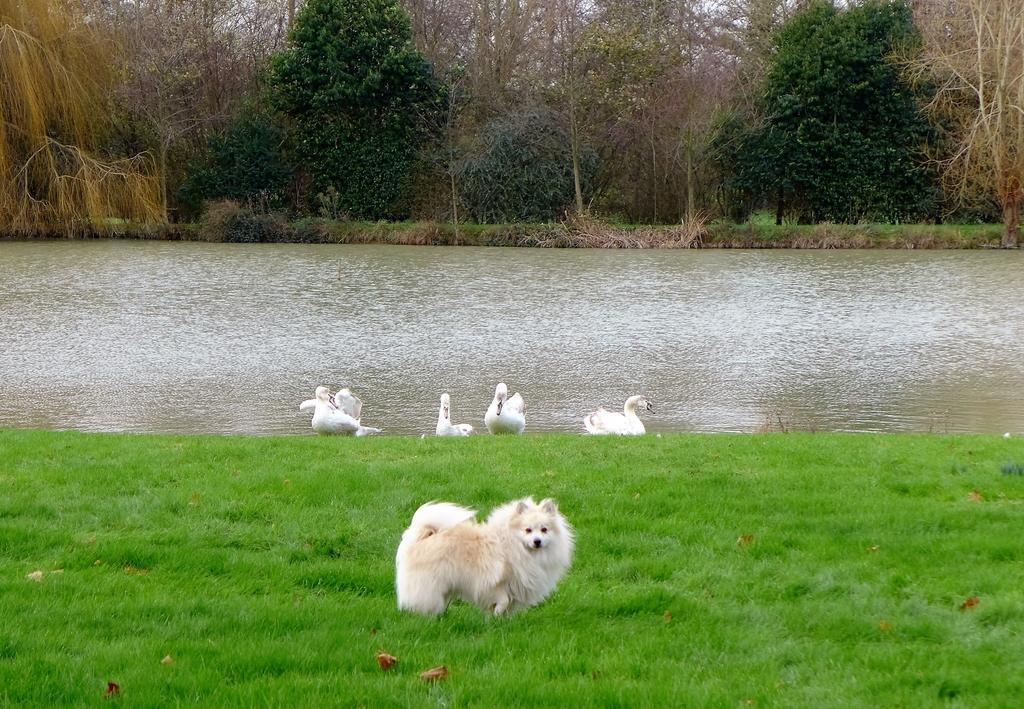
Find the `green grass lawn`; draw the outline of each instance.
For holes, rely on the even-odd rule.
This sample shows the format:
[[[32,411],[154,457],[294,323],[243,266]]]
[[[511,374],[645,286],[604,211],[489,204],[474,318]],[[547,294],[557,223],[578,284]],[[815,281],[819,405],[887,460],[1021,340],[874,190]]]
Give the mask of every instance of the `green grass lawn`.
[[[51,706],[62,704],[348,706],[929,706],[1020,706],[1024,691],[1024,489],[1024,440],[974,436],[832,434],[672,435],[634,439],[594,439],[568,435],[456,439],[373,439],[200,437],[0,431],[0,704]],[[452,500],[486,510],[525,494],[555,497],[578,533],[576,562],[555,593],[538,608],[496,620],[463,603],[434,620],[397,612],[393,588],[393,558],[399,537],[417,506],[430,499]],[[448,666],[449,678],[429,685],[417,673],[437,665]],[[382,648],[399,659],[388,673],[379,669],[374,656]],[[121,686],[117,698],[104,699],[108,680]]]

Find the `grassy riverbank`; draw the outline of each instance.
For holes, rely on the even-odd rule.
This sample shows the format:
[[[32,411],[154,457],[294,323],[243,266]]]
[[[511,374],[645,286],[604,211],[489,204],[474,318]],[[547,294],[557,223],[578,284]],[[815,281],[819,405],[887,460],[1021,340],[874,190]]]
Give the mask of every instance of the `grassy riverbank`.
[[[379,243],[425,245],[458,245],[569,248],[698,248],[751,249],[774,248],[818,249],[885,248],[963,249],[998,248],[1003,227],[997,225],[889,225],[877,224],[855,225],[795,225],[714,223],[697,232],[674,225],[614,225],[593,221],[571,224],[460,225],[457,232],[453,224],[416,222],[386,223],[335,222],[318,221],[297,224],[284,231],[288,239],[326,243]]]
[[[968,706],[1012,706],[1024,695],[1024,550],[1020,538],[1024,499],[1024,440],[976,436],[818,434],[680,435],[623,440],[556,435],[458,440],[198,437],[0,430],[0,705],[100,704],[110,681],[131,704],[555,706],[923,706],[950,700]],[[397,613],[393,603],[393,554],[400,534],[417,505],[429,499],[450,499],[484,509],[523,494],[556,497],[579,534],[576,563],[555,594],[540,607],[510,618],[490,619],[462,604],[435,620]],[[450,669],[449,679],[427,685],[417,673],[440,664]],[[380,671],[373,657],[382,648],[399,659],[392,671]]]
[[[713,223],[698,231],[684,229],[678,225],[617,225],[587,220],[583,223],[461,224],[430,222],[367,222],[312,219],[293,221],[264,214],[241,226],[211,228],[196,224],[177,224],[147,229],[123,227],[104,232],[81,234],[82,238],[106,238],[261,243],[303,243],[441,245],[570,248],[673,248],[918,249],[974,249],[999,247],[1003,226],[995,224],[858,224],[778,225],[762,221],[743,224]]]

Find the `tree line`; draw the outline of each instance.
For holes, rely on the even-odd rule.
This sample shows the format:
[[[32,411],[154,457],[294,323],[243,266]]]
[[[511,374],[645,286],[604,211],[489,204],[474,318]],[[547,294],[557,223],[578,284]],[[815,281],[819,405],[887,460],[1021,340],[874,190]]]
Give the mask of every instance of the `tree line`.
[[[253,210],[335,218],[502,222],[556,220],[573,213],[637,223],[694,222],[709,218],[748,219],[756,210],[770,210],[778,222],[1004,221],[1006,245],[1015,243],[1024,188],[1024,17],[1012,0],[264,0],[0,0],[0,230],[63,229],[115,220],[197,220],[211,201],[234,200]]]

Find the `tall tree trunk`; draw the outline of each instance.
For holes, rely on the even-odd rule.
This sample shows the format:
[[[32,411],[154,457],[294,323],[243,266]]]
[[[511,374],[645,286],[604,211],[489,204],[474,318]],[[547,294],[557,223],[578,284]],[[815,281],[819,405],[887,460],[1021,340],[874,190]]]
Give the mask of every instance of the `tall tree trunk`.
[[[651,157],[651,179],[653,206],[652,213],[652,223],[658,224],[658,203],[657,199],[658,195],[657,170],[657,157],[654,126],[653,118],[652,120],[650,137]]]
[[[296,0],[289,0],[288,7],[288,26],[290,29],[293,24],[295,15],[296,7]]]
[[[784,206],[784,201],[783,190],[780,188],[777,195],[777,200],[776,219],[775,221],[776,225],[781,226],[783,222]]]
[[[457,206],[457,195],[456,182],[454,168],[450,167],[449,171],[451,195],[452,216],[455,235],[456,246],[458,244],[460,236],[459,225],[459,218]]]
[[[1020,203],[1019,198],[1014,197],[1009,199],[1004,203],[1003,212],[1004,231],[1001,243],[1001,248],[1016,248],[1018,243],[1019,230],[1020,224]]]
[[[168,190],[167,163],[169,148],[167,141],[161,139],[159,150],[160,191],[163,217],[164,221],[169,221],[169,201]]]
[[[458,111],[456,100],[458,86],[454,78],[450,77],[447,87],[447,112],[445,128],[448,153],[448,162],[447,169],[450,181],[450,185],[452,217],[455,234],[456,245],[460,239],[456,171],[457,157],[455,137],[456,122]]]
[[[693,162],[693,140],[692,129],[688,128],[686,138],[686,196],[687,200],[686,207],[686,219],[687,223],[693,223],[695,216],[695,184]]]
[[[582,215],[584,211],[583,199],[581,187],[580,166],[580,150],[578,128],[576,119],[575,104],[574,98],[570,98],[570,119],[572,163],[577,214]]]

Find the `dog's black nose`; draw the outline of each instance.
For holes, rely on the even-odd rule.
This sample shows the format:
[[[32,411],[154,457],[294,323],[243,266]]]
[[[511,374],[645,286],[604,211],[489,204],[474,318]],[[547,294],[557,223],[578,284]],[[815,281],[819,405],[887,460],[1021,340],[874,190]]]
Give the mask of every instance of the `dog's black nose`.
[[[542,544],[542,540],[538,538],[534,538],[533,543],[535,548],[540,548]]]

